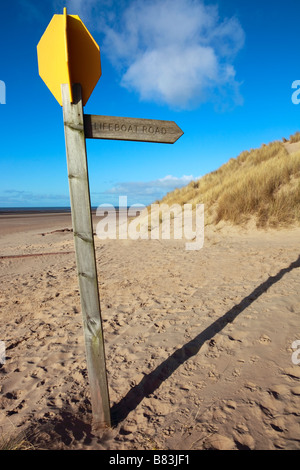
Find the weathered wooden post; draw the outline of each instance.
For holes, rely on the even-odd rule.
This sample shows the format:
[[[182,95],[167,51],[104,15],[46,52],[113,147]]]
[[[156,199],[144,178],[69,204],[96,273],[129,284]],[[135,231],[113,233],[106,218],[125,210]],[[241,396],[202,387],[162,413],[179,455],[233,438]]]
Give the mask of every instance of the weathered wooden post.
[[[37,47],[39,70],[39,74],[63,109],[63,113],[72,220],[78,274],[88,370],[93,414],[93,428],[97,431],[111,426],[110,408],[103,335],[92,222],[86,146],[85,138],[123,140],[174,144],[183,133],[176,123],[169,121],[89,115],[84,115],[83,108],[101,75],[100,49],[80,19],[77,15],[67,15],[66,8],[63,15],[54,15]]]
[[[88,372],[93,413],[93,425],[96,430],[111,425],[110,416],[109,394],[108,390],[103,336],[96,264],[91,209],[86,148],[84,131],[82,97],[80,84],[73,85],[73,103],[70,103],[69,89],[67,84],[62,84],[63,112],[69,184],[72,219],[79,284],[86,350]]]
[[[100,54],[99,48],[81,21],[78,16],[69,16],[64,8],[64,14],[54,16],[39,43],[38,48],[39,71],[41,76],[63,108],[63,113],[71,208],[72,220],[78,275],[85,341],[88,373],[90,385],[93,419],[93,428],[97,431],[103,428],[111,426],[110,409],[100,304],[94,244],[89,185],[87,160],[85,139],[83,106],[89,98],[91,92],[101,75]]]

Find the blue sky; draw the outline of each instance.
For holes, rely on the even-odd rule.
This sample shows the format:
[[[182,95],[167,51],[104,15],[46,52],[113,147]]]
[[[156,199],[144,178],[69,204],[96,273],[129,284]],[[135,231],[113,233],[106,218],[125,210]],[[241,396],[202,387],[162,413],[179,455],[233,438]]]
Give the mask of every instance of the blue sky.
[[[36,47],[53,15],[62,13],[65,5],[69,14],[78,14],[100,46],[101,53],[102,75],[85,107],[85,113],[116,116],[171,120],[176,122],[185,133],[174,145],[97,140],[87,140],[87,148],[92,206],[107,203],[117,204],[119,196],[127,196],[129,205],[134,203],[149,204],[167,192],[215,169],[241,152],[290,135],[300,129],[300,106],[292,103],[292,83],[300,78],[299,28],[300,0],[218,0],[212,1],[190,0],[136,0],[132,1],[98,0],[43,0],[16,0],[12,2],[1,2],[0,25],[0,80],[6,84],[5,104],[0,104],[1,143],[0,148],[0,207],[69,206],[69,195],[62,114],[62,109],[39,76]]]

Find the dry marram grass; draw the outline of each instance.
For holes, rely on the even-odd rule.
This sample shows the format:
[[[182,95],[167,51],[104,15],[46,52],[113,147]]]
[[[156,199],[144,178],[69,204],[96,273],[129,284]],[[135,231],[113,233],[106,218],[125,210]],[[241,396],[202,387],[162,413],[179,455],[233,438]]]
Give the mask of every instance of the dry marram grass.
[[[300,141],[300,132],[296,132],[294,135],[290,136],[290,143],[295,143]]]
[[[20,434],[6,435],[2,434],[0,437],[0,450],[6,450],[4,451],[11,450],[34,450],[34,447],[29,440],[25,434],[21,432]]]
[[[300,151],[289,155],[282,142],[276,141],[267,145],[263,144],[260,148],[242,152],[237,158],[232,158],[217,170],[212,172],[182,188],[169,193],[163,198],[161,202],[169,205],[190,203],[194,205],[204,203],[206,212],[206,224],[215,223],[226,221],[239,225],[244,223],[254,216],[256,220],[257,226],[276,226],[292,224],[300,222]],[[291,143],[296,142],[300,137],[299,132],[290,138]]]

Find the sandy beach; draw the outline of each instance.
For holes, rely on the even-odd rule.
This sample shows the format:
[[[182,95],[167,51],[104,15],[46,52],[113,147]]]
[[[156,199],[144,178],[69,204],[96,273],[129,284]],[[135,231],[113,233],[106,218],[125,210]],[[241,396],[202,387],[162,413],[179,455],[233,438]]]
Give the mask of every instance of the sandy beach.
[[[299,316],[300,228],[273,230],[242,229],[228,226],[206,227],[203,249],[196,251],[187,251],[183,240],[95,240],[96,253],[113,426],[101,438],[93,435],[91,428],[91,409],[71,220],[70,214],[41,215],[21,217],[0,216],[0,266],[1,286],[0,309],[0,340],[5,342],[6,360],[0,367],[0,434],[13,435],[25,431],[36,448],[48,449],[147,450],[229,450],[300,449],[300,364],[296,363],[292,343],[300,339]]]

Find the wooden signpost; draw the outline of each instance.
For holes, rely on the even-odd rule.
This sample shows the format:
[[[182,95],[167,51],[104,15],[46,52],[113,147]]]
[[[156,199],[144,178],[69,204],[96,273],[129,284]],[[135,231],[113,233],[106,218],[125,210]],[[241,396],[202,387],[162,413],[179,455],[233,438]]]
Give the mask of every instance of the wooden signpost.
[[[173,122],[131,118],[84,115],[83,108],[101,75],[100,51],[98,46],[78,16],[68,15],[65,8],[63,15],[54,15],[37,47],[39,70],[39,74],[62,107],[63,113],[70,196],[72,220],[85,340],[88,373],[90,386],[94,432],[111,426],[110,407],[99,293],[91,211],[86,145],[85,138],[140,141],[145,142],[174,143],[184,132]]]
[[[103,139],[122,140],[146,142],[167,143],[174,143],[184,134],[175,122],[143,119],[105,116],[84,115],[85,133],[85,138]]]

